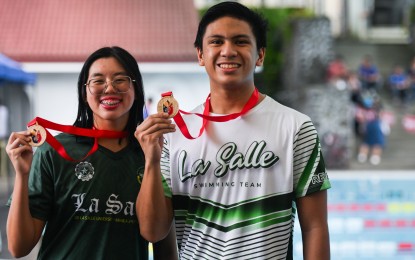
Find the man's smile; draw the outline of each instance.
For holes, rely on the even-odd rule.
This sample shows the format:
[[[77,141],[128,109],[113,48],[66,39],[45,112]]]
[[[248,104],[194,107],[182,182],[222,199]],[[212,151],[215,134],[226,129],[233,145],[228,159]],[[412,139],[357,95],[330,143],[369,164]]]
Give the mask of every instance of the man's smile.
[[[238,68],[242,65],[234,63],[224,63],[222,64],[218,64],[219,67],[223,69],[227,69]]]

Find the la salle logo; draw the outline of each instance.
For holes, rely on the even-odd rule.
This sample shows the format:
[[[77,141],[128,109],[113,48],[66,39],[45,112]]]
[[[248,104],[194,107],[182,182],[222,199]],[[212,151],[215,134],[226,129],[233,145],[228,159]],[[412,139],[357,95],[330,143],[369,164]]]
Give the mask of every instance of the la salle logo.
[[[83,181],[88,181],[93,178],[94,172],[94,168],[91,163],[87,162],[81,162],[77,164],[75,168],[75,176],[79,179]]]

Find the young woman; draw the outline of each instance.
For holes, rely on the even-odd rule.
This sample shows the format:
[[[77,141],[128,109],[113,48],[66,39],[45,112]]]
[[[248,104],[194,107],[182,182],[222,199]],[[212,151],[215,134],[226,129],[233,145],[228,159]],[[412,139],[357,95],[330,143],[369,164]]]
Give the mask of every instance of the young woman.
[[[62,133],[55,137],[74,161],[63,157],[55,146],[45,143],[32,152],[30,132],[26,131],[11,133],[6,149],[16,173],[7,224],[8,245],[11,253],[14,257],[26,256],[43,237],[37,259],[148,259],[148,243],[140,235],[134,203],[139,192],[144,165],[144,156],[134,134],[137,125],[143,121],[144,96],[142,79],[137,62],[131,54],[119,47],[104,47],[91,54],[85,62],[79,76],[78,85],[78,114],[73,128],[89,130],[99,134],[103,130],[114,133],[125,133],[121,136],[93,138],[86,136]],[[98,147],[96,151],[89,155],[94,143]]]

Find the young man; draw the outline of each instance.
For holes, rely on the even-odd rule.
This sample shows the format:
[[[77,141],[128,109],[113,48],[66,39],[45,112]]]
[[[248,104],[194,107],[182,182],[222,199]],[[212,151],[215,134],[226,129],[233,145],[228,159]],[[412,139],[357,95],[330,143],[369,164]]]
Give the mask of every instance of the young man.
[[[316,131],[309,117],[282,105],[265,95],[257,92],[254,83],[254,71],[256,66],[261,66],[265,57],[266,37],[266,23],[258,14],[235,2],[223,2],[210,8],[200,22],[195,42],[200,66],[204,66],[210,78],[210,98],[192,112],[205,115],[207,123],[203,133],[195,139],[185,137],[180,131],[176,131],[167,114],[159,113],[151,116],[138,127],[135,134],[143,149],[146,159],[145,173],[136,205],[142,236],[151,241],[158,241],[167,235],[174,219],[180,259],[292,259],[292,238],[294,218],[297,210],[302,231],[304,259],[329,259],[330,252],[328,231],[326,190],[330,187],[320,149],[320,145]],[[185,124],[193,134],[202,126],[202,120],[194,115],[185,118]],[[181,130],[185,127],[174,117]]]

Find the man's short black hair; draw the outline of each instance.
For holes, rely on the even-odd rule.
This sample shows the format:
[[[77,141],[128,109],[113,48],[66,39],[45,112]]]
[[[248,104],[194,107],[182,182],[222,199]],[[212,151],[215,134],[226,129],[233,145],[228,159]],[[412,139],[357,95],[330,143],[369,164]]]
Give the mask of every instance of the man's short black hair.
[[[208,9],[204,15],[199,23],[198,29],[195,40],[194,45],[197,48],[202,49],[203,41],[203,37],[205,33],[207,26],[211,23],[220,18],[225,17],[232,17],[240,20],[245,21],[249,24],[256,39],[257,50],[259,50],[266,47],[266,37],[268,22],[258,13],[237,2],[227,1],[215,5]]]

